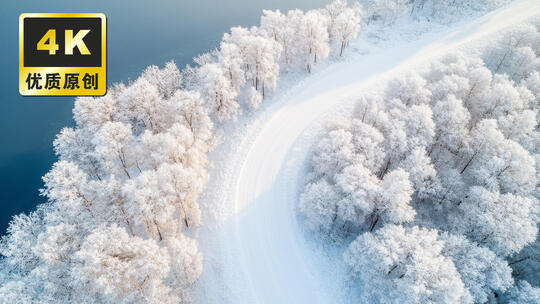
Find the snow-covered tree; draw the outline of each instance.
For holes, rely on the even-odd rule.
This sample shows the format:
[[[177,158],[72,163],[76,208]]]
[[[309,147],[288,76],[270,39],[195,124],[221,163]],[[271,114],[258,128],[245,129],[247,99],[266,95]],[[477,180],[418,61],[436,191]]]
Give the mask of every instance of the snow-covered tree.
[[[263,10],[263,15],[261,18],[261,31],[268,37],[274,39],[281,47],[281,54],[280,59],[281,65],[284,70],[289,70],[296,61],[296,46],[298,42],[299,32],[301,27],[301,23],[295,23],[294,15],[304,14],[299,10],[293,11],[289,11],[286,15],[281,13],[279,10],[273,11],[267,10]]]
[[[250,109],[257,109],[261,104],[263,99],[263,95],[254,87],[250,86],[241,93],[243,94],[239,97]]]
[[[434,22],[445,24],[451,23],[460,20],[463,15],[479,14],[480,13],[490,11],[503,5],[508,3],[508,1],[502,0],[498,0],[494,1],[486,0],[471,1],[467,0],[454,0],[450,1],[442,0],[365,0],[361,2],[366,8],[368,20],[375,22],[381,22],[384,24],[389,24],[393,23],[399,18],[404,18],[416,20],[427,20]]]
[[[329,231],[337,217],[338,207],[337,202],[339,201],[340,197],[335,188],[325,180],[323,179],[311,184],[308,184],[300,199],[300,209],[306,216],[308,225],[314,230]]]
[[[468,129],[470,118],[470,114],[467,109],[463,106],[462,101],[458,99],[453,95],[449,95],[442,100],[436,103],[433,108],[433,117],[437,126],[436,133],[436,141],[430,149],[430,154],[439,149],[448,150],[457,153],[459,147],[462,147],[468,144]]]
[[[540,302],[540,287],[535,286],[531,286],[527,281],[519,281],[516,285],[509,290],[502,298],[502,303],[514,304],[529,303],[536,303]]]
[[[76,100],[74,110],[76,126],[62,130],[54,144],[59,160],[43,178],[45,186],[41,193],[49,200],[29,216],[21,215],[13,221],[0,247],[3,257],[1,263],[7,271],[0,277],[0,302],[9,301],[15,297],[31,303],[115,303],[119,302],[142,303],[175,303],[189,301],[191,288],[200,275],[202,263],[195,240],[186,236],[185,232],[196,228],[200,223],[201,213],[197,200],[208,178],[206,170],[208,166],[207,153],[215,147],[216,139],[209,111],[199,93],[180,89],[180,74],[171,62],[162,69],[150,66],[138,79],[127,85],[117,85],[111,88],[107,96],[100,98],[80,98]]]
[[[440,187],[440,183],[437,177],[437,172],[433,164],[427,154],[425,148],[421,147],[413,150],[400,164],[404,171],[409,174],[409,179],[411,182],[417,198],[422,199],[434,196]]]
[[[518,280],[525,280],[534,286],[540,286],[540,278],[537,273],[540,271],[540,239],[537,235],[537,239],[532,243],[528,245],[524,248],[519,253],[512,256],[508,258],[508,264],[512,267],[514,276]]]
[[[223,121],[232,118],[236,118],[239,110],[239,106],[237,100],[237,92],[232,85],[232,80],[225,75],[226,71],[221,68],[216,64],[205,64],[200,68],[199,73],[200,73],[202,98],[213,105],[212,107],[215,116],[218,121]]]
[[[439,239],[437,231],[416,227],[406,228],[394,225],[388,225],[372,233],[366,233],[359,235],[357,239],[350,244],[344,255],[345,261],[359,280],[362,302],[398,303],[458,303],[467,302],[469,295],[452,260],[443,255],[444,242]]]
[[[263,98],[267,92],[274,90],[277,84],[277,80],[279,73],[278,61],[281,51],[281,47],[279,43],[272,38],[258,34],[259,29],[254,27],[250,29],[239,27],[232,27],[230,34],[225,34],[223,38],[223,42],[233,44],[238,48],[240,56],[243,58],[243,68],[246,80],[249,84],[262,94]]]
[[[422,231],[443,232],[437,239],[443,248],[439,254],[450,261],[463,288],[460,297],[442,302],[481,303],[519,297],[519,290],[523,291],[523,299],[533,299],[538,282],[538,231],[540,209],[538,188],[540,136],[538,132],[539,66],[533,62],[539,53],[537,27],[528,25],[512,29],[502,38],[474,53],[453,53],[436,60],[425,68],[399,75],[382,89],[360,97],[351,118],[337,118],[329,125],[314,148],[311,168],[300,201],[300,208],[311,227],[339,242],[347,240],[356,233],[361,233],[345,255],[345,260],[357,275],[360,290],[366,292],[365,302],[423,302],[404,298],[398,284],[404,281],[383,276],[385,267],[392,267],[388,261],[396,257],[385,247],[398,244],[390,235],[384,235],[385,228],[394,232],[397,223]],[[432,7],[433,1],[414,1],[415,10]],[[409,245],[422,247],[426,244],[421,237],[412,237]],[[378,1],[383,7],[409,5],[405,3]],[[517,55],[526,60],[509,60]],[[436,5],[458,5],[440,3]]]
[[[386,174],[381,182],[380,197],[380,202],[375,207],[371,220],[370,231],[372,231],[377,224],[379,220],[390,223],[397,223],[410,222],[414,219],[415,211],[410,205],[410,201],[414,190],[410,181],[409,180],[409,174],[402,169],[397,169]]]
[[[348,5],[346,1],[340,0],[335,0],[325,6],[324,12],[328,17],[329,27],[330,39],[335,39],[335,36],[332,35],[333,31],[333,28],[337,18],[342,14],[348,9]]]
[[[358,5],[350,8],[344,0],[335,0],[326,6],[323,12],[328,18],[328,24],[329,38],[331,42],[338,42],[340,46],[339,49],[339,55],[342,56],[345,48],[348,44],[351,38],[355,38],[360,30],[363,15],[362,8]]]
[[[220,47],[217,57],[219,65],[230,82],[230,85],[237,93],[245,83],[245,73],[242,68],[244,63],[244,59],[241,55],[240,51],[237,45],[229,43],[222,41]]]
[[[489,248],[502,256],[506,256],[518,252],[527,244],[536,239],[537,229],[535,221],[531,213],[532,205],[532,201],[525,197],[520,197],[509,193],[500,195],[498,192],[492,192],[480,187],[472,187],[466,198],[459,205],[460,213],[456,216],[454,225],[458,231],[462,232],[476,242]]]
[[[403,1],[389,0],[373,0],[371,1],[367,1],[365,5],[368,13],[368,20],[372,21],[381,21],[385,23],[393,23],[397,17],[398,12],[402,5]]]
[[[508,288],[512,286],[513,282],[511,270],[506,261],[499,257],[487,248],[477,246],[476,244],[467,240],[464,236],[444,234],[440,238],[445,243],[441,254],[452,260],[460,276],[462,281],[470,294],[473,298],[475,303],[486,303],[491,294],[495,292],[501,294]]]
[[[354,150],[356,153],[356,160],[360,162],[364,166],[373,172],[378,172],[383,164],[385,152],[384,147],[384,136],[378,129],[367,124],[358,119],[353,118],[351,122],[351,132],[353,136]]]
[[[486,53],[486,59],[487,65],[494,73],[505,73],[517,81],[526,78],[532,71],[537,70],[540,63],[538,56],[538,46],[537,42],[540,38],[540,34],[537,28],[530,24],[523,24],[512,28],[502,36],[498,42],[493,44]]]
[[[426,86],[427,81],[417,73],[409,73],[403,77],[395,78],[389,81],[385,90],[385,97],[387,100],[398,99],[406,105],[415,105],[427,103],[430,99],[431,95],[431,91]]]
[[[371,215],[375,224],[375,218],[378,219],[383,212],[383,210],[378,211],[376,208],[384,209],[384,206],[378,206],[376,199],[380,194],[380,180],[362,165],[352,165],[343,169],[343,171],[335,176],[336,184],[342,195],[341,199],[335,201],[338,216],[340,220],[351,223],[357,226],[362,225],[368,218]]]
[[[71,274],[79,288],[91,294],[98,294],[107,302],[158,303],[177,303],[179,299],[175,298],[170,289],[162,279],[169,271],[170,258],[165,248],[161,248],[153,239],[143,239],[136,236],[130,236],[124,229],[117,226],[97,228],[87,237],[75,255],[74,260],[75,262]],[[92,301],[91,298],[81,299],[82,302]]]
[[[314,172],[317,174],[323,174],[332,177],[339,172],[345,167],[354,163],[356,155],[355,154],[355,148],[352,141],[353,137],[350,131],[342,129],[338,129],[336,130],[332,130],[318,142],[317,148],[313,157]]]
[[[299,45],[299,49],[298,53],[301,59],[305,62],[308,72],[311,72],[314,65],[319,60],[326,58],[329,54],[328,35],[327,25],[328,21],[327,17],[319,11],[315,10],[310,10],[303,17],[303,22],[301,35]]]
[[[149,81],[158,88],[158,90],[164,98],[168,98],[172,96],[172,94],[182,87],[182,76],[176,65],[173,61],[168,61],[165,65],[161,70],[158,66],[152,65],[146,68],[144,72],[142,73],[142,77]]]

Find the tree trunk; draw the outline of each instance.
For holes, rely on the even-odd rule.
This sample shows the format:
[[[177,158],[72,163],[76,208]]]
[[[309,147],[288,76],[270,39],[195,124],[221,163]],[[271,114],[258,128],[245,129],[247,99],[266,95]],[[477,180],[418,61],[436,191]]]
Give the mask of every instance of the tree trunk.
[[[390,158],[386,163],[384,170],[383,170],[379,176],[379,179],[382,179],[384,175],[385,175],[388,170],[390,162]]]
[[[508,262],[508,265],[510,265],[518,263],[526,260],[530,258],[528,255],[527,257],[526,257],[516,260]]]
[[[124,217],[124,219],[131,234],[131,236],[135,236],[133,229],[127,216],[126,213],[125,209],[122,207],[120,207],[120,209]]]
[[[464,174],[463,173],[468,167],[473,160],[477,154],[479,152],[475,152],[471,158],[467,163],[464,168],[460,171],[460,174]]]
[[[368,231],[372,232],[374,229],[379,220],[379,215],[377,214],[376,213],[375,218],[372,222],[371,227],[370,225],[370,230]]]
[[[153,219],[154,225],[155,223],[156,229],[157,231],[159,236],[159,240],[162,241],[163,239],[159,226],[156,221],[157,220]]]
[[[399,266],[397,264],[393,266],[387,273],[387,275],[389,275]]]

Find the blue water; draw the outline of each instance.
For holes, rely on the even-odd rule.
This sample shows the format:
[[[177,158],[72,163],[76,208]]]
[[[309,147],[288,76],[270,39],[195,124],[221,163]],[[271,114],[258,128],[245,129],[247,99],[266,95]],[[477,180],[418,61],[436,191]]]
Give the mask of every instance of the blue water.
[[[101,0],[83,1],[26,1],[6,0],[2,5],[0,17],[0,33],[2,38],[0,51],[0,235],[4,233],[13,215],[34,210],[37,204],[44,202],[38,191],[43,185],[41,178],[50,168],[56,159],[52,147],[54,136],[65,126],[73,126],[71,111],[74,99],[70,97],[23,97],[18,94],[18,18],[21,13],[68,12],[79,13],[100,12],[106,14],[108,23],[108,84],[135,78],[147,66],[152,64],[161,65],[172,58],[180,68],[191,62],[193,56],[217,47],[222,34],[235,25],[249,26],[258,24],[262,9],[279,9],[283,11],[294,8],[307,9],[321,7],[329,0],[256,0],[140,1],[105,1]]]

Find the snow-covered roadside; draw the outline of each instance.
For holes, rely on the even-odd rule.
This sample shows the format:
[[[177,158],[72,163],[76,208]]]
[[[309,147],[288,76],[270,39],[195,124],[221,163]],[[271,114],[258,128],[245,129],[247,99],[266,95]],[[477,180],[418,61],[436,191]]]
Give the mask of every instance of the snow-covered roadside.
[[[213,154],[215,166],[208,189],[213,191],[204,197],[204,204],[213,207],[221,220],[214,224],[208,219],[200,232],[200,246],[205,258],[204,269],[197,292],[197,302],[206,303],[334,303],[345,302],[346,289],[343,280],[345,275],[340,256],[324,257],[324,253],[314,251],[305,237],[296,215],[295,205],[305,171],[303,167],[314,136],[323,117],[350,106],[357,96],[366,91],[376,89],[381,80],[405,71],[414,66],[489,35],[540,13],[540,2],[532,0],[519,1],[476,20],[448,29],[426,33],[418,40],[404,44],[372,47],[369,53],[328,67],[274,98],[269,106],[247,122],[241,122],[237,134],[227,139],[227,143]]]

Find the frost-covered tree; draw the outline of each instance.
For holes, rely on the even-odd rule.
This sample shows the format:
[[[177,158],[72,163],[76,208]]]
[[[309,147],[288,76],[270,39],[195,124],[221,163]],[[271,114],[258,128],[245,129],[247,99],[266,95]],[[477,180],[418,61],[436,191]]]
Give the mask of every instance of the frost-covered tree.
[[[115,303],[122,301],[133,303],[175,303],[189,301],[191,288],[201,273],[202,261],[195,241],[185,234],[199,225],[201,214],[197,200],[208,178],[206,170],[208,165],[207,154],[215,146],[216,140],[209,111],[199,93],[180,89],[180,72],[169,62],[162,70],[151,66],[138,79],[127,85],[115,85],[103,98],[77,98],[74,109],[75,127],[62,130],[54,144],[59,160],[43,178],[45,185],[42,193],[49,201],[32,214],[18,217],[11,223],[8,234],[3,240],[1,250],[6,271],[0,279],[1,303],[16,297],[32,303],[88,303],[92,302]]]
[[[366,8],[370,22],[381,22],[384,24],[389,24],[393,23],[399,18],[404,18],[423,21],[424,20],[445,24],[451,23],[461,19],[463,15],[476,15],[480,13],[492,10],[508,3],[506,0],[480,0],[476,1],[460,0],[454,0],[450,1],[444,0],[366,0],[362,2]]]
[[[346,11],[347,11],[348,7],[347,1],[339,0],[335,0],[325,6],[324,13],[328,16],[329,28],[329,32],[331,33],[333,32],[333,28],[337,18]],[[330,34],[330,39],[336,39],[334,35]]]
[[[159,92],[166,98],[172,97],[172,94],[182,87],[182,76],[176,65],[173,61],[168,61],[162,69],[154,65],[147,67],[143,73],[142,72],[142,77],[146,79],[156,86]]]
[[[537,42],[540,38],[540,34],[537,28],[530,24],[524,24],[512,28],[500,38],[498,42],[493,44],[486,53],[486,58],[487,66],[495,73],[505,73],[513,79],[519,81],[527,77],[532,72],[537,69],[540,62],[538,58],[538,46]]]
[[[376,199],[381,193],[381,184],[380,180],[362,165],[352,165],[345,168],[335,177],[338,188],[342,197],[337,203],[336,209],[340,220],[351,223],[355,225],[362,225],[371,215],[374,227],[385,207],[380,205]],[[307,201],[305,205],[310,205]],[[308,196],[304,199],[310,199]],[[376,208],[380,207],[380,211]]]
[[[519,281],[516,285],[509,290],[502,298],[502,303],[514,304],[529,303],[536,303],[540,302],[540,287],[535,286],[531,286],[527,281]]]
[[[335,0],[326,6],[323,11],[328,18],[328,25],[329,39],[330,41],[339,43],[339,55],[342,56],[345,48],[348,44],[350,39],[357,36],[361,26],[363,14],[362,8],[358,5],[351,7],[349,7],[345,0]]]
[[[440,182],[437,176],[437,172],[434,166],[426,152],[425,148],[421,147],[413,150],[400,164],[405,172],[409,173],[409,180],[411,181],[415,195],[419,199],[423,199],[435,195],[440,189]]]
[[[371,1],[367,1],[365,5],[366,9],[367,9],[369,21],[381,21],[385,23],[393,23],[397,17],[398,10],[401,8],[403,1],[389,0],[373,0]]]
[[[301,59],[305,62],[308,72],[311,72],[314,64],[319,60],[326,58],[329,53],[328,39],[327,18],[324,14],[316,10],[310,10],[303,17],[303,22],[301,35],[299,45],[299,49],[298,53]]]
[[[468,241],[464,236],[443,234],[440,239],[444,242],[444,247],[441,254],[452,260],[460,276],[462,281],[472,297],[475,303],[486,303],[491,294],[495,292],[500,294],[513,284],[511,270],[506,261],[499,257],[487,248],[477,246],[474,242]]]
[[[441,255],[451,261],[463,286],[463,294],[456,301],[462,303],[481,303],[519,297],[516,293],[523,291],[525,299],[533,299],[538,282],[538,231],[540,208],[538,187],[540,138],[538,134],[539,66],[534,64],[521,65],[528,61],[511,61],[515,53],[532,59],[539,54],[537,27],[528,25],[511,29],[500,39],[476,53],[454,53],[437,60],[428,66],[390,80],[383,89],[360,97],[352,117],[335,119],[327,128],[314,148],[311,162],[312,172],[308,174],[305,189],[300,198],[300,209],[313,229],[339,242],[361,233],[357,240],[351,244],[344,258],[357,276],[360,290],[367,290],[365,301],[391,302],[399,287],[396,282],[383,280],[385,286],[373,282],[379,274],[365,273],[364,268],[386,269],[380,263],[387,263],[386,254],[390,254],[384,246],[391,236],[383,236],[385,229],[398,224],[432,232],[440,231]],[[433,5],[431,1],[415,1],[421,10]],[[374,253],[364,247],[384,248]],[[398,302],[414,301],[401,298]]]
[[[384,136],[379,130],[365,123],[358,119],[352,119],[350,129],[353,136],[353,141],[355,146],[356,158],[364,166],[373,172],[377,172],[383,164],[383,157],[385,153],[383,146]]]
[[[409,204],[414,190],[410,181],[409,180],[409,174],[400,168],[385,175],[381,182],[380,201],[375,207],[375,209],[372,214],[370,229],[371,232],[380,220],[384,220],[384,222],[397,223],[409,222],[414,219],[415,211]]]
[[[356,156],[354,143],[353,142],[353,136],[349,130],[343,129],[338,129],[334,130],[330,130],[327,135],[322,138],[319,142],[313,157],[314,173],[332,177],[348,165],[353,164]]]
[[[154,239],[143,239],[136,236],[131,237],[124,229],[117,226],[101,227],[96,229],[87,237],[73,258],[75,262],[71,274],[80,290],[86,290],[91,294],[98,294],[107,302],[116,302],[123,301],[137,303],[175,303],[179,300],[171,294],[171,290],[162,279],[169,271],[170,258],[165,248],[161,248]],[[91,298],[81,300],[84,302],[92,301]]]
[[[519,253],[512,256],[508,258],[508,264],[512,267],[514,276],[520,280],[525,280],[534,286],[540,286],[540,277],[537,275],[540,270],[540,238],[537,237],[536,241],[528,245],[524,248]]]
[[[439,239],[437,231],[418,227],[406,228],[394,225],[388,225],[372,233],[366,233],[359,235],[357,239],[350,244],[344,255],[345,262],[349,265],[360,283],[361,302],[398,303],[459,303],[466,302],[470,296],[467,291],[453,262],[442,254],[444,242]]]
[[[520,197],[509,193],[500,195],[498,192],[492,192],[480,187],[472,187],[466,198],[459,205],[460,213],[454,220],[455,222],[454,227],[478,243],[491,249],[502,256],[506,256],[513,253],[519,252],[526,244],[530,243],[536,239],[537,229],[535,221],[531,214],[531,210],[533,207],[533,202],[529,199],[525,197]]]
[[[395,78],[389,81],[385,90],[385,97],[387,100],[398,99],[406,105],[416,105],[426,103],[431,98],[431,91],[426,86],[426,80],[417,73],[410,72],[405,77]]]
[[[217,58],[219,64],[224,71],[224,73],[230,82],[230,85],[237,93],[245,83],[245,73],[242,67],[244,63],[244,60],[240,53],[238,46],[234,44],[221,41],[219,52]]]
[[[470,118],[470,113],[463,105],[462,101],[453,95],[449,95],[442,100],[436,102],[433,108],[433,117],[437,126],[436,133],[436,141],[430,149],[429,154],[431,155],[434,150],[438,150],[441,145],[444,150],[448,150],[457,153],[460,147],[462,147],[468,143],[468,129]]]
[[[296,21],[295,16],[304,14],[300,10],[290,11],[285,15],[278,10],[274,11],[267,10],[263,10],[263,15],[261,18],[261,30],[266,36],[271,38],[281,46],[281,54],[280,59],[281,65],[284,70],[289,70],[292,66],[296,64],[296,57],[297,51],[296,47],[299,40],[299,34],[302,24],[294,22]]]
[[[307,217],[307,224],[314,230],[329,231],[337,217],[338,211],[338,207],[337,202],[339,201],[340,197],[335,187],[329,184],[326,180],[322,179],[314,183],[308,184],[300,199],[300,209]]]
[[[226,71],[216,64],[205,64],[199,70],[201,82],[200,85],[201,87],[202,97],[213,105],[213,110],[218,121],[224,121],[224,120],[237,117],[239,106],[237,100],[237,90],[233,87],[231,79],[225,75]]]
[[[239,27],[233,27],[230,34],[225,34],[223,38],[223,42],[233,44],[238,48],[240,56],[243,58],[243,68],[246,80],[253,87],[260,92],[263,98],[268,91],[274,90],[277,84],[277,80],[279,73],[279,67],[277,63],[281,52],[281,47],[279,43],[273,39],[258,34],[259,29],[254,27],[250,29]]]

